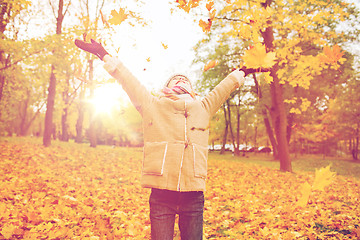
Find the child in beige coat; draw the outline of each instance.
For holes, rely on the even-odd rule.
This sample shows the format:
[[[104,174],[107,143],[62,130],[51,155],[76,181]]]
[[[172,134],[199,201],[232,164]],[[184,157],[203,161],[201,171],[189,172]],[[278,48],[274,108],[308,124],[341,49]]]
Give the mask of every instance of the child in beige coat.
[[[80,40],[76,40],[75,44],[80,48],[97,56],[105,62],[104,68],[120,83],[132,102],[143,118],[144,146],[144,152],[141,185],[152,189],[149,201],[150,205],[151,233],[152,239],[161,240],[173,239],[175,215],[179,214],[179,227],[182,240],[192,239],[197,240],[202,239],[203,233],[203,219],[204,195],[207,172],[207,163],[209,131],[207,127],[211,118],[235,89],[242,85],[245,80],[244,76],[257,70],[245,68],[233,71],[202,99],[196,99],[191,83],[185,75],[175,75],[168,80],[160,96],[154,96],[140,83],[118,59],[109,55],[102,45],[93,40],[89,44]]]

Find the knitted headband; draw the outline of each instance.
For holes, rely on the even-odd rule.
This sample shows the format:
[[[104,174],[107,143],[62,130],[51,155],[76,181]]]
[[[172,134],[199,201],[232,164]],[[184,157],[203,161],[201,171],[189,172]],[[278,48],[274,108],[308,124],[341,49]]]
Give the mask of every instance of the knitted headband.
[[[191,82],[188,77],[182,74],[174,74],[176,75],[172,75],[166,82],[164,86],[167,87],[168,87],[169,84],[171,80],[172,80],[176,77],[181,76],[179,77],[184,77],[190,84],[192,86]]]

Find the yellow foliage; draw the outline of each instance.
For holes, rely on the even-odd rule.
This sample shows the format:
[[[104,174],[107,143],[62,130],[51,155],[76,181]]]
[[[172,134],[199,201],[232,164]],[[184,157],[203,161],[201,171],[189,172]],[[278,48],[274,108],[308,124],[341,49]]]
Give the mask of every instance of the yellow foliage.
[[[266,83],[271,84],[269,83],[273,82],[273,78],[274,77],[270,76],[270,72],[265,72],[264,74],[263,72],[264,79]]]
[[[94,148],[81,144],[54,142],[50,148],[42,147],[39,139],[33,138],[7,142],[0,138],[0,239],[150,239],[150,226],[148,201],[150,190],[140,188],[142,149],[101,146]],[[211,155],[208,164],[207,189],[205,193],[204,226],[204,239],[295,239],[301,236],[314,239],[324,239],[324,234],[330,234],[336,239],[357,239],[360,235],[359,221],[360,205],[359,179],[337,176],[330,171],[329,167],[319,169],[314,174],[307,172],[285,173],[255,164],[224,160],[221,155]],[[316,223],[322,224],[324,228],[320,229]]]
[[[274,52],[268,52],[267,54],[266,50],[265,45],[258,43],[259,44],[255,44],[255,46],[246,51],[242,58],[243,58],[245,66],[249,68],[271,68],[275,63],[276,57],[276,53]]]
[[[5,239],[11,239],[12,235],[13,235],[15,230],[16,230],[16,226],[15,226],[12,224],[6,224],[4,225],[3,226],[1,232],[0,230],[1,235],[3,235]]]

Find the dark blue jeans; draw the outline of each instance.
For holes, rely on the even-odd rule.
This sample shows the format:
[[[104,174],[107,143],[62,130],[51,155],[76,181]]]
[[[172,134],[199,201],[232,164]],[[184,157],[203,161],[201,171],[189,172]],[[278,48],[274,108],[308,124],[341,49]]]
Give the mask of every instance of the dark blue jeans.
[[[152,190],[149,201],[150,205],[151,235],[151,240],[172,240],[174,233],[175,215],[179,214],[179,226],[181,238],[183,240],[201,240],[203,235],[203,219],[204,199],[204,195],[202,191],[196,192],[179,192],[167,190],[153,189]]]

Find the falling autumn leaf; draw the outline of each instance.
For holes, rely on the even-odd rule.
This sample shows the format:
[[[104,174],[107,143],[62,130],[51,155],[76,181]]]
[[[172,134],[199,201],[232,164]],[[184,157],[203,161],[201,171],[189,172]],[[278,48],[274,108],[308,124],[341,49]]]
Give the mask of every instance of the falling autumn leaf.
[[[208,62],[204,67],[203,72],[205,72],[212,68],[213,68],[218,65],[218,61],[216,60],[212,60]]]
[[[313,185],[313,190],[317,190],[324,191],[325,187],[326,187],[331,184],[334,178],[336,173],[330,171],[330,169],[331,165],[328,165],[328,166],[324,168],[316,169],[315,174],[315,179]]]
[[[267,54],[266,49],[264,44],[258,43],[259,44],[255,44],[255,46],[246,51],[242,58],[243,58],[245,66],[249,68],[256,68],[254,69],[261,68],[271,68],[275,63],[276,57],[276,53],[274,52],[268,52]]]
[[[149,56],[146,60],[148,62],[152,61],[151,60]]]
[[[189,13],[189,12],[191,8],[189,4],[188,5],[186,0],[177,0],[175,1],[179,4],[178,6],[179,8],[184,10],[185,12]]]
[[[335,176],[335,173],[330,171],[331,164],[326,167],[315,170],[315,178],[313,184],[311,185],[307,182],[304,183],[300,191],[302,195],[301,197],[298,201],[296,205],[301,207],[305,207],[307,205],[311,192],[317,190],[324,191],[325,187],[329,186],[332,182]]]
[[[302,194],[299,200],[297,201],[296,206],[305,207],[308,203],[309,198],[311,193],[312,188],[310,184],[307,182],[305,182],[302,186],[300,190],[301,194]]]
[[[209,18],[208,21],[206,22],[201,19],[199,21],[199,25],[205,33],[210,31],[212,24],[212,22]]]
[[[167,49],[168,47],[168,45],[167,45],[162,42],[163,43],[161,43],[164,49]]]
[[[210,12],[212,9],[214,5],[214,2],[208,2],[206,5],[207,10]]]
[[[115,25],[119,25],[124,21],[126,20],[128,16],[125,12],[125,10],[124,8],[120,8],[119,11],[113,10],[111,12],[111,18],[107,21],[111,24]]]

